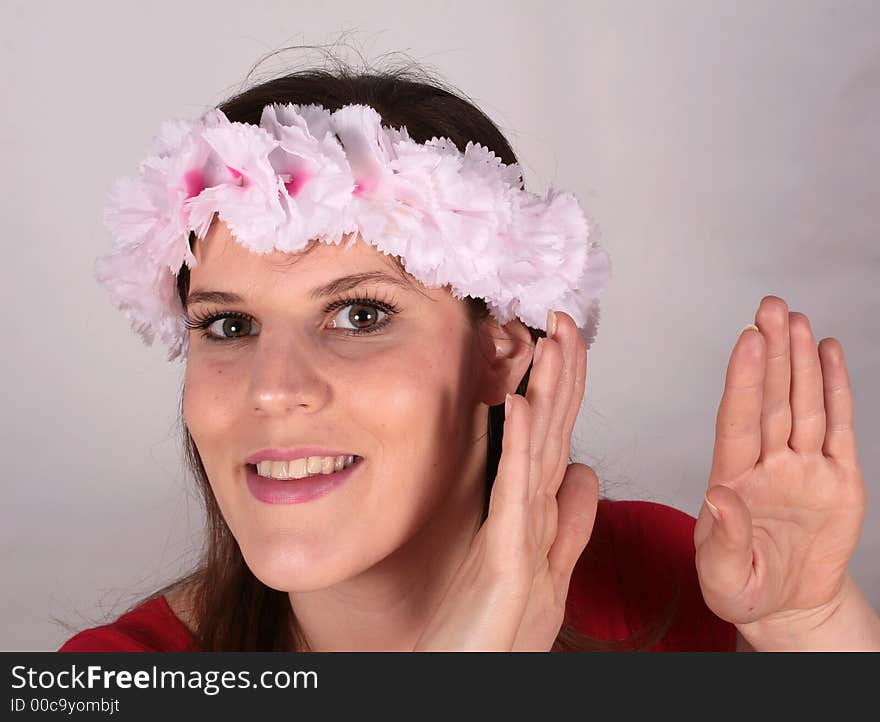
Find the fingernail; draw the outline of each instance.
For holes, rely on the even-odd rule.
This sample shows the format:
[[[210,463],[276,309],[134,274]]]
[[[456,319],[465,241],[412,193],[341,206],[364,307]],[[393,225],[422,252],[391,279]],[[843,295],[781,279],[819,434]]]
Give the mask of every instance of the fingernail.
[[[744,326],[742,330],[740,331],[740,335],[748,329],[754,329],[755,331],[759,331],[759,328],[754,324],[749,324],[745,326]]]
[[[716,520],[720,520],[720,512],[718,508],[713,504],[709,501],[707,495],[704,495],[704,500],[707,507],[712,515]]]
[[[549,309],[547,319],[547,335],[552,338],[555,335],[557,322],[555,312]]]
[[[507,393],[505,399],[505,418],[509,417],[510,413],[510,395],[511,394]]]
[[[540,360],[543,348],[543,338],[539,338],[536,345],[534,353],[533,361],[533,365],[536,365]]]

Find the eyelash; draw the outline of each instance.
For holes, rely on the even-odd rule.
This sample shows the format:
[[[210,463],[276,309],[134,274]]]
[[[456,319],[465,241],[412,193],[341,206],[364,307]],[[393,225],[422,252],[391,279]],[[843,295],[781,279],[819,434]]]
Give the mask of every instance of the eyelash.
[[[328,304],[322,311],[326,314],[349,305],[362,305],[375,307],[385,312],[386,316],[382,321],[367,329],[360,330],[354,329],[341,329],[342,333],[349,336],[362,336],[377,332],[389,324],[391,319],[398,311],[394,300],[385,300],[367,293],[361,293],[353,296],[341,296]],[[235,318],[254,321],[250,315],[239,312],[209,312],[205,315],[196,315],[185,317],[185,326],[189,329],[202,331],[201,336],[210,342],[226,343],[245,339],[249,336],[233,337],[219,337],[209,332],[208,328],[218,319]]]

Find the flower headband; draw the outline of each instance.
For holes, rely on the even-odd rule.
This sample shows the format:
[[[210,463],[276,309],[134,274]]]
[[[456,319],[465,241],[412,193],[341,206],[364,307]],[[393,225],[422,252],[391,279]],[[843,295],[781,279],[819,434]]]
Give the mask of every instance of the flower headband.
[[[187,354],[190,342],[176,280],[184,262],[190,269],[198,265],[189,245],[190,232],[204,240],[216,212],[239,243],[256,253],[298,252],[314,239],[339,245],[345,235],[359,231],[363,240],[386,254],[399,256],[406,271],[428,288],[449,285],[455,298],[484,298],[493,316],[503,325],[516,316],[529,327],[545,330],[547,310],[563,310],[574,319],[588,348],[595,338],[599,317],[598,297],[610,277],[610,258],[590,237],[595,231],[572,194],[549,189],[544,199],[523,190],[519,164],[506,165],[485,147],[469,141],[463,153],[448,139],[435,137],[421,145],[411,140],[406,128],[382,127],[379,112],[367,105],[347,105],[331,113],[318,105],[266,104],[259,125],[229,121],[223,112],[214,107],[197,120],[165,120],[136,176],[117,179],[109,188],[103,221],[113,236],[113,251],[95,261],[95,275],[148,346],[157,333],[170,348],[168,361]]]

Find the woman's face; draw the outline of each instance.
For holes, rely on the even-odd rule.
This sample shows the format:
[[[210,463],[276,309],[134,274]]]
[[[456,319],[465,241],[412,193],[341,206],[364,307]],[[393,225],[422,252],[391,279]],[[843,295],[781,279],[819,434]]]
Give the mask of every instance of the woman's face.
[[[239,295],[243,300],[233,303],[189,303],[187,311],[190,320],[231,312],[246,314],[249,319],[217,318],[207,330],[223,340],[208,341],[201,330],[191,330],[184,391],[184,419],[198,449],[220,509],[254,575],[270,587],[288,592],[322,589],[360,573],[391,555],[443,508],[449,516],[481,512],[486,452],[485,378],[482,373],[493,347],[477,333],[464,304],[445,289],[427,289],[411,278],[402,286],[378,279],[343,292],[313,298],[313,291],[345,275],[375,272],[400,280],[400,274],[389,258],[359,238],[352,248],[317,242],[308,254],[254,254],[233,239],[225,223],[216,222],[204,241],[197,240],[193,248],[198,264],[191,272],[189,299],[199,292],[218,291]],[[260,449],[313,446],[349,452],[364,459],[344,483],[328,494],[303,503],[271,504],[254,497],[246,482],[246,458]],[[378,299],[380,305],[352,302],[357,297]],[[397,313],[387,314],[381,304],[392,304]]]

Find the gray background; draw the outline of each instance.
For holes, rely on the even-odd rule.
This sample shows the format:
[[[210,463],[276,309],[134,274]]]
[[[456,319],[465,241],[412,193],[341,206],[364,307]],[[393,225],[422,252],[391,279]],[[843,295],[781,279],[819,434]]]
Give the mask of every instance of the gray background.
[[[176,420],[184,366],[164,362],[164,346],[144,347],[92,277],[92,262],[111,242],[99,219],[109,181],[133,172],[162,119],[194,116],[239,88],[251,66],[265,53],[289,44],[329,44],[341,37],[375,64],[385,52],[403,51],[470,95],[501,126],[521,159],[528,189],[541,194],[549,184],[575,192],[598,223],[615,267],[589,369],[587,399],[575,432],[579,459],[595,466],[609,497],[652,499],[696,514],[705,490],[726,363],[741,327],[751,321],[763,294],[776,294],[810,318],[818,340],[831,335],[843,342],[855,391],[860,458],[869,489],[869,515],[852,566],[855,579],[880,608],[878,471],[880,416],[880,296],[876,289],[880,193],[880,2],[599,1],[562,3],[457,1],[433,5],[381,1],[355,2],[46,2],[4,0],[0,6],[0,65],[3,75],[2,151],[3,257],[5,405],[2,442],[7,468],[0,526],[4,587],[0,611],[0,647],[5,650],[53,650],[71,635],[53,616],[80,628],[103,620],[186,569],[198,544],[202,516],[182,465]],[[260,73],[273,74],[286,65],[321,63],[320,54],[300,51],[260,65]]]

